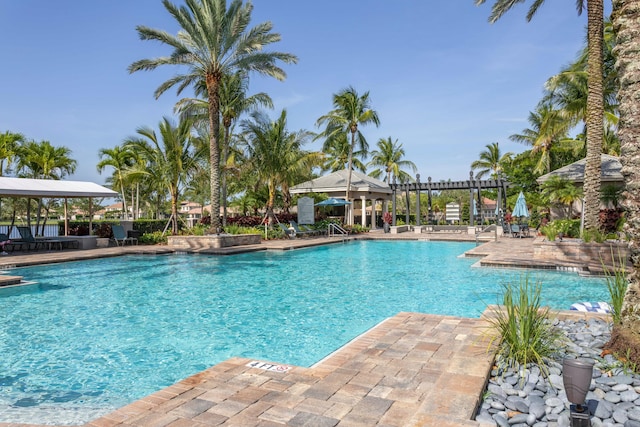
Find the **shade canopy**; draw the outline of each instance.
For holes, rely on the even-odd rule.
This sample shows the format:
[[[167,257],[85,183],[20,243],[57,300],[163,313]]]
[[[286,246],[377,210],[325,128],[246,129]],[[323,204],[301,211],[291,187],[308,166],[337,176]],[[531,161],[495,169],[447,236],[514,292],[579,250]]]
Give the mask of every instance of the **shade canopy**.
[[[573,163],[541,176],[536,181],[540,184],[542,184],[552,177],[556,176],[581,185],[584,181],[584,176],[586,163],[586,159],[582,159]],[[618,157],[605,154],[601,154],[601,182],[604,184],[621,184],[625,181],[621,171],[622,166]]]
[[[348,170],[341,170],[318,178],[298,184],[290,188],[290,194],[325,193],[330,197],[335,197],[344,196],[346,192],[346,184],[348,180]],[[393,192],[389,185],[384,182],[357,171],[352,171],[350,190],[350,198],[357,199],[364,196],[370,199],[377,199],[390,200]]]
[[[43,198],[72,198],[95,197],[116,197],[118,193],[105,187],[91,182],[35,179],[6,177],[0,177],[0,197],[20,197]]]
[[[315,206],[344,206],[352,203],[344,199],[338,198],[329,198],[325,200],[315,204]]]
[[[512,214],[513,217],[530,217],[529,212],[526,203],[525,197],[522,191],[521,191],[516,201],[516,203],[513,211]]]

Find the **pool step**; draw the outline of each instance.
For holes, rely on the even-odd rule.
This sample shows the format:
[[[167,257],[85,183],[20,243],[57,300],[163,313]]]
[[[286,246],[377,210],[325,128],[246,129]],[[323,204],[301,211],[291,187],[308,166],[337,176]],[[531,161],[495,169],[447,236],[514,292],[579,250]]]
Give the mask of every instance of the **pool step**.
[[[4,275],[0,276],[0,287],[16,285],[21,283],[23,278],[22,276],[11,276]]]

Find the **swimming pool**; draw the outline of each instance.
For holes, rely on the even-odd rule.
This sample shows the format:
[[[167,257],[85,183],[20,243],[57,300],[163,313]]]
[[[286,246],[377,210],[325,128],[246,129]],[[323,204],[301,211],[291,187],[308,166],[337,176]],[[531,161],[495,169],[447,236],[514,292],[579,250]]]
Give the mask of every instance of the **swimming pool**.
[[[293,251],[252,253],[225,257],[194,255],[131,256],[19,269],[11,272],[39,283],[21,288],[0,289],[0,335],[0,421],[67,424],[81,424],[233,356],[238,356],[296,365],[309,366],[384,319],[404,310],[471,317],[479,316],[487,304],[497,302],[501,283],[519,281],[523,271],[471,268],[477,260],[458,257],[475,245],[467,243],[362,241]],[[609,299],[602,279],[583,278],[570,273],[532,272],[528,274],[544,283],[543,301],[555,308],[567,308],[573,302]]]

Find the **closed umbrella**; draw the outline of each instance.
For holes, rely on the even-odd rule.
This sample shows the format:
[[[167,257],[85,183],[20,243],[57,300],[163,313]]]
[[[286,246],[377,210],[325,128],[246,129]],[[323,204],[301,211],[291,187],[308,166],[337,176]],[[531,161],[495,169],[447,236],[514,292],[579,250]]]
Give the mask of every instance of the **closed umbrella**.
[[[530,216],[526,203],[525,197],[522,191],[521,191],[516,201],[516,203],[513,211],[512,214],[513,217],[526,217],[528,218]]]

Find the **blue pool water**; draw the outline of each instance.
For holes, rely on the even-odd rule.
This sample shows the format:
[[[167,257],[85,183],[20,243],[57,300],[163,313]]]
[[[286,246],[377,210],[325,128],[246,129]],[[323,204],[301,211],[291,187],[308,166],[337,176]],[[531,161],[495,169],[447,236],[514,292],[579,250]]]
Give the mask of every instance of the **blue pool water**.
[[[238,356],[304,366],[311,365],[382,320],[404,310],[477,318],[488,304],[498,303],[502,283],[518,282],[527,274],[543,283],[543,302],[554,308],[567,309],[572,302],[608,300],[603,279],[584,278],[571,273],[529,272],[471,267],[477,260],[458,257],[474,245],[466,243],[365,241],[284,252],[262,252],[223,257],[194,255],[130,256],[18,269],[11,272],[38,283],[20,288],[0,289],[0,420],[78,425],[231,357]]]

